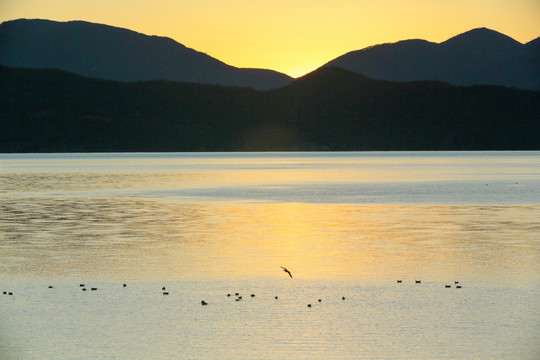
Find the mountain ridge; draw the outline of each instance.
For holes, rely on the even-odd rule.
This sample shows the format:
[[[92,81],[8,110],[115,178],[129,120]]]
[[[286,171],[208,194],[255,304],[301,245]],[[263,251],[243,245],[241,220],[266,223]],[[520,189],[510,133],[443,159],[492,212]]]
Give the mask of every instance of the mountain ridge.
[[[534,90],[540,90],[540,79],[537,75],[540,69],[540,51],[534,40],[525,45],[499,32],[485,28],[477,28],[455,36],[439,44],[419,39],[404,40],[396,42],[377,45],[349,52],[330,61],[322,66],[336,66],[374,78],[383,80],[404,81],[433,80],[447,82],[454,85],[497,85]]]
[[[321,68],[281,88],[263,92],[246,88],[165,81],[125,82],[87,78],[57,70],[43,70],[0,67],[0,148],[0,152],[87,152],[136,151],[199,151],[388,150],[538,150],[540,145],[540,92],[496,86],[461,87],[434,81],[426,81],[407,83],[376,80],[335,67]]]
[[[491,44],[495,44],[498,46],[505,43],[507,47],[523,45],[522,43],[504,34],[494,30],[484,27],[479,28],[475,28],[470,30],[454,36],[440,43],[442,45],[466,43],[476,45],[484,43]]]
[[[167,37],[143,34],[128,29],[78,20],[65,22],[37,19],[19,19],[0,23],[0,65],[25,68],[54,68],[90,77],[124,81],[164,80],[246,87],[262,90],[276,89],[291,83],[295,79],[273,70],[234,67]],[[452,37],[440,43],[436,43],[421,39],[411,39],[371,46],[342,55],[321,66],[336,66],[377,79],[404,82],[430,80],[447,82],[454,85],[500,85],[525,89],[540,90],[540,37],[523,44],[506,35],[484,27],[470,30]]]
[[[54,68],[90,77],[122,81],[166,80],[216,84],[230,86],[244,86],[264,90],[283,86],[293,81],[290,77],[272,70],[234,67],[166,37],[142,34],[128,29],[78,20],[65,22],[37,19],[19,19],[0,24],[0,65],[25,68]]]

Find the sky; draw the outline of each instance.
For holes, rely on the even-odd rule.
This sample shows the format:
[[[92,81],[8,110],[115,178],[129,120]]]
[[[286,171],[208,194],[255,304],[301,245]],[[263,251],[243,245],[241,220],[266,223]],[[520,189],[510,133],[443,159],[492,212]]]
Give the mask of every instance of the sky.
[[[373,45],[408,39],[423,39],[437,43],[474,28],[485,27],[501,32],[523,43],[530,41],[540,36],[540,0],[314,0],[68,0],[0,0],[0,22],[22,18],[35,18],[61,21],[82,20],[125,28],[149,35],[156,35],[169,37],[186,46],[205,53],[232,66],[272,69],[297,77],[314,70],[329,61],[350,51],[357,50]]]

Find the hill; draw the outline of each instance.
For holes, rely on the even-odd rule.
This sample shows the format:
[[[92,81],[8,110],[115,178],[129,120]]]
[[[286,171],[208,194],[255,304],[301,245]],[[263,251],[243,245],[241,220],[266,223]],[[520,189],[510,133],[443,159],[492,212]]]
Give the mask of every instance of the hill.
[[[405,83],[376,80],[338,68],[325,67],[296,80],[291,85],[269,91],[257,91],[253,89],[161,81],[127,83],[85,78],[56,70],[15,69],[0,67],[0,152],[192,151],[315,150],[540,150],[540,92],[493,86],[459,87],[432,81]]]
[[[407,40],[394,43],[377,45],[345,54],[329,62],[324,66],[336,66],[374,78],[392,81],[414,81],[431,80],[447,82],[451,84],[465,86],[486,84],[540,90],[540,50],[537,39],[527,44],[522,44],[511,38],[495,31],[480,27],[459,35],[439,44],[421,40]]]
[[[270,70],[237,68],[226,64],[205,54],[186,47],[169,38],[154,36],[149,36],[125,29],[81,21],[58,22],[46,20],[33,20],[22,19],[0,23],[0,65],[23,68],[58,69],[89,77],[121,81],[135,81],[162,80],[249,87],[262,90],[285,86],[293,80],[287,75]]]

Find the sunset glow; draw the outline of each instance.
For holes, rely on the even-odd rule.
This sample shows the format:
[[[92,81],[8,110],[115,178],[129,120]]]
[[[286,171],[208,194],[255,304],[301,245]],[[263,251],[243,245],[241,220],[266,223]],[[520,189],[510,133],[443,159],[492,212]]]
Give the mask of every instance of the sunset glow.
[[[312,1],[300,0],[292,2],[283,0],[263,1],[233,0],[224,1],[212,0],[187,0],[183,1],[161,0],[151,2],[139,0],[95,1],[50,0],[46,2],[34,0],[7,0],[0,3],[0,22],[22,18],[39,18],[59,21],[82,20],[126,28],[146,34],[164,36],[237,67],[267,68],[283,72],[295,77],[302,75],[347,52],[378,44],[413,38],[419,38],[434,42],[441,42],[451,37],[474,28],[485,27],[501,32],[523,43],[530,41],[540,35],[540,2],[533,0],[472,0],[441,1],[425,0],[413,0],[405,2],[400,0],[364,1],[343,0],[327,1]]]

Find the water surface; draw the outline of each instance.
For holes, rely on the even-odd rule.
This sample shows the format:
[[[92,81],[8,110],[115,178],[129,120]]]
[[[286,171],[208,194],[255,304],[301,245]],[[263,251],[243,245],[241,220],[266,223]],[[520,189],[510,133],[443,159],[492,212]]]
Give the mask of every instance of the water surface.
[[[0,290],[14,293],[0,296],[0,352],[13,359],[151,359],[436,359],[535,359],[540,353],[536,339],[540,338],[540,152],[362,152],[350,153],[35,154],[0,154]],[[291,280],[279,267],[287,266],[295,276]],[[80,282],[99,288],[82,292]],[[242,301],[226,294],[240,292]],[[170,293],[163,296],[162,286]]]

